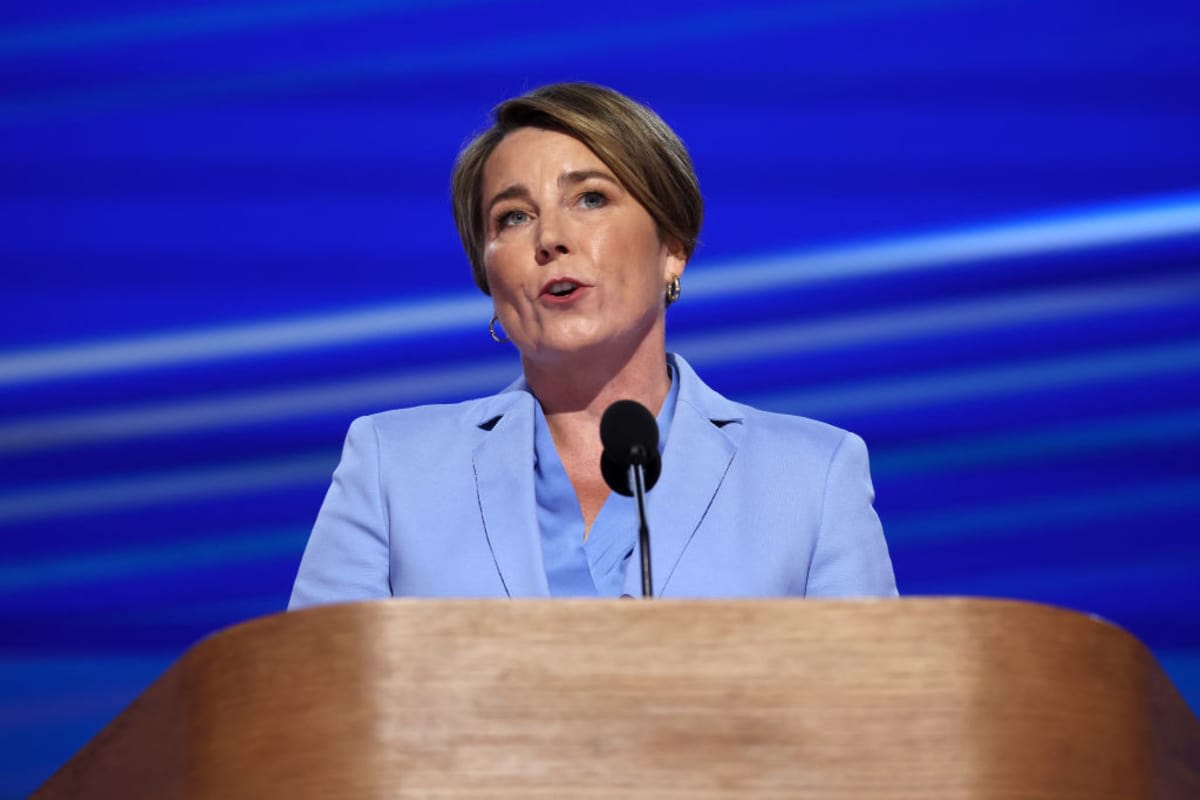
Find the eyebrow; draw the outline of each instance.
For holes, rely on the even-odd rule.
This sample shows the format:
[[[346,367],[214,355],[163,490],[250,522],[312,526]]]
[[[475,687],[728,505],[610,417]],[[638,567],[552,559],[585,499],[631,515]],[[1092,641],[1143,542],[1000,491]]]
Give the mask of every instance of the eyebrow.
[[[578,170],[562,173],[557,180],[558,186],[574,185],[593,178],[600,179],[619,185],[615,177],[606,171],[598,170]],[[531,199],[531,194],[528,188],[522,184],[515,184],[502,190],[492,197],[487,206],[487,213],[498,203],[512,198]]]
[[[617,183],[616,179],[609,173],[601,170],[583,170],[567,172],[559,176],[557,183],[561,186],[569,184],[577,184],[592,178],[597,178],[605,180],[612,183]]]
[[[515,198],[530,199],[530,192],[523,184],[517,184],[508,187],[494,195],[487,205],[486,212],[490,213],[491,209],[497,204],[505,200]]]

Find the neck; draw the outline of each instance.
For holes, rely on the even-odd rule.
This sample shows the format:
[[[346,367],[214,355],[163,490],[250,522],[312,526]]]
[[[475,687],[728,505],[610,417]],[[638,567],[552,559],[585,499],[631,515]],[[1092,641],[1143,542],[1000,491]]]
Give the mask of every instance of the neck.
[[[550,364],[522,357],[525,378],[541,405],[557,445],[593,440],[596,447],[599,443],[598,427],[600,418],[611,403],[621,399],[632,399],[644,405],[655,415],[660,411],[670,387],[670,379],[666,365],[665,339],[661,325],[651,336],[642,337],[630,351],[608,347],[601,352],[576,353]]]

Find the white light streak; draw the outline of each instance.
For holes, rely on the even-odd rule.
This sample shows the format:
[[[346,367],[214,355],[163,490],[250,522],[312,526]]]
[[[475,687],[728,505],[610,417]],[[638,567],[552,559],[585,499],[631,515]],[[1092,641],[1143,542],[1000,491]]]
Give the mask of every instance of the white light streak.
[[[686,293],[692,299],[718,298],[776,291],[782,288],[882,274],[962,267],[990,259],[1021,257],[1115,246],[1200,234],[1200,195],[1185,195],[973,228],[712,265],[698,264],[688,271]],[[114,340],[0,353],[0,385],[56,380],[333,347],[422,335],[440,335],[484,327],[492,311],[489,298],[466,293],[434,300],[410,301],[366,309],[173,333],[165,332]]]
[[[0,454],[229,428],[344,411],[360,413],[433,401],[438,398],[479,396],[497,391],[517,376],[519,369],[511,356],[438,369],[414,370],[339,383],[266,391],[17,420],[0,425]],[[699,366],[871,344],[892,343],[920,336],[946,335],[1031,324],[1044,320],[1067,319],[1184,304],[1200,304],[1200,277],[1145,284],[1122,284],[1018,294],[851,316],[809,323],[791,323],[672,340],[671,347]],[[838,394],[853,406],[861,403],[856,394],[847,397],[844,389]],[[896,397],[896,391],[875,393],[865,389],[869,397]]]

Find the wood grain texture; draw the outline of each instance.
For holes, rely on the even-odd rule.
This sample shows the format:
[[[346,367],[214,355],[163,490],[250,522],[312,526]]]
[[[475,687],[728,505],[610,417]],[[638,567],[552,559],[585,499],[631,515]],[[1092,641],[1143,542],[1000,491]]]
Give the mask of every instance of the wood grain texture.
[[[878,601],[389,601],[325,607],[247,622],[198,644],[44,786],[36,797],[353,798],[409,797],[634,798],[1200,798],[1200,725],[1145,648],[1128,634],[1099,620],[1049,607],[1006,601],[908,598]]]

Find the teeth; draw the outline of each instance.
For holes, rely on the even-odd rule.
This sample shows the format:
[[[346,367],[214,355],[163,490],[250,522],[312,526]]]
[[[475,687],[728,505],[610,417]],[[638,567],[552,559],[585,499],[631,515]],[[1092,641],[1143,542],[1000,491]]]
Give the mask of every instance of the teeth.
[[[557,296],[561,296],[569,293],[577,287],[576,283],[565,281],[561,281],[551,284],[548,288],[548,292]]]

